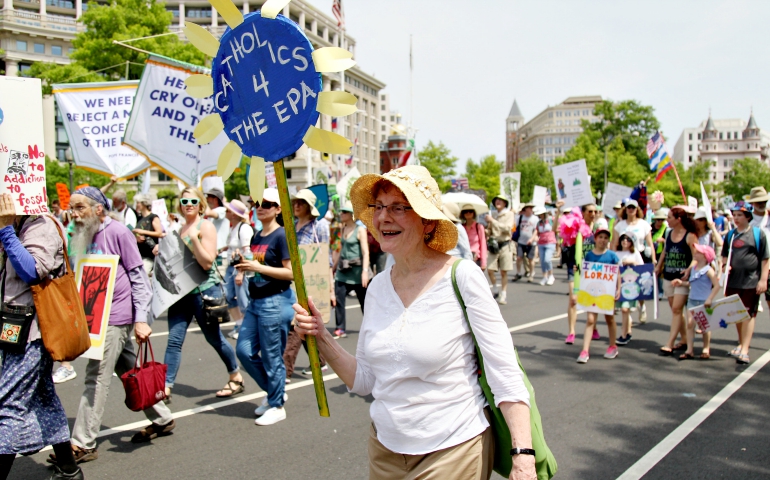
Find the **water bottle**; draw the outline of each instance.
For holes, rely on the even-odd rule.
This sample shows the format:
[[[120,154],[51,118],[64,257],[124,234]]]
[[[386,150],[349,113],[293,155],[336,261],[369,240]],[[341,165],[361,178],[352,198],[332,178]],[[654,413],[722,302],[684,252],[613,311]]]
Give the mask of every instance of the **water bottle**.
[[[247,250],[243,255],[244,261],[251,261],[255,258],[254,257],[253,253],[249,250]],[[244,271],[244,277],[246,278],[250,278],[254,276],[256,272],[252,271]]]

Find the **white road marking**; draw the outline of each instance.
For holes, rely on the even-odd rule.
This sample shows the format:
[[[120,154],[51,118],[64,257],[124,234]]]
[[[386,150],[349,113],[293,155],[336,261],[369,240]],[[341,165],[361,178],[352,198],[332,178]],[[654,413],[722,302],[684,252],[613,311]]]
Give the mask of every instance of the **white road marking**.
[[[760,358],[750,365],[704,405],[648,452],[619,477],[618,480],[636,480],[641,478],[666,456],[693,431],[747,382],[762,368],[770,361],[770,349],[760,357]]]

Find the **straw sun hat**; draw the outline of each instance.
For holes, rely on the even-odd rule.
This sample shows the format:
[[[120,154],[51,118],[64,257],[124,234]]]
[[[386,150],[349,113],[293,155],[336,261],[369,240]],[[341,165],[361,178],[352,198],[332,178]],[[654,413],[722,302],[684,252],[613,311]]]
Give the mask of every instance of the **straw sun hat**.
[[[458,235],[457,228],[442,211],[442,204],[441,193],[436,182],[425,167],[414,165],[408,165],[381,175],[377,174],[367,174],[360,177],[353,185],[350,192],[350,196],[355,216],[363,222],[367,228],[376,237],[380,237],[373,226],[373,219],[374,211],[368,205],[375,203],[374,190],[375,184],[383,179],[391,183],[403,193],[410,205],[417,215],[426,220],[437,220],[437,225],[435,229],[426,240],[427,246],[440,252],[445,253],[456,246]]]

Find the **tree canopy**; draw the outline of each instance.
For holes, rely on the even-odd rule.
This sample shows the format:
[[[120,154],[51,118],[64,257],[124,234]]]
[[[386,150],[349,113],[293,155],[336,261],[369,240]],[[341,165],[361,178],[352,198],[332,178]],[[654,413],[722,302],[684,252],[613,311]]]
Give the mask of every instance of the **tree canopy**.
[[[488,155],[483,157],[478,163],[469,158],[466,165],[466,176],[468,179],[470,189],[481,189],[485,190],[487,199],[490,200],[499,194],[500,179],[499,177],[503,170],[503,164],[497,160],[495,155]]]
[[[428,144],[419,151],[418,156],[421,165],[425,167],[436,181],[441,191],[444,192],[448,191],[451,185],[450,177],[455,175],[455,168],[458,158],[451,155],[450,149],[441,142],[437,145],[429,140]]]
[[[719,189],[726,195],[731,195],[736,201],[749,193],[752,187],[763,186],[766,190],[770,190],[770,168],[764,163],[754,158],[746,157],[746,158],[735,160],[729,177],[719,184]]]
[[[69,188],[69,164],[49,159],[46,155],[46,191],[51,200],[59,199],[56,188],[56,183],[61,183],[65,185]],[[80,185],[86,184],[100,188],[109,182],[109,177],[79,168],[74,168],[73,173],[73,187]]]
[[[521,172],[520,197],[521,204],[531,202],[535,186],[540,186],[545,187],[553,191],[554,185],[552,172],[548,165],[535,154],[522,160],[515,165],[514,172]]]

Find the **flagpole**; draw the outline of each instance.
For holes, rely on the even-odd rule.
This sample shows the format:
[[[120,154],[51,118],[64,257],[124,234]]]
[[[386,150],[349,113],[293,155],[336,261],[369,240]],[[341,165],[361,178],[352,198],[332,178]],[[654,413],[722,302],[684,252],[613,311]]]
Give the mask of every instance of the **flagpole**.
[[[342,12],[340,4],[340,20],[338,20],[338,26],[339,44],[340,48],[345,48],[345,43],[344,24],[342,18],[344,18]],[[337,156],[338,172],[338,182],[343,176],[342,170],[343,166],[342,156],[338,154]],[[345,93],[345,71],[339,72],[340,78],[341,91]],[[342,135],[347,138],[345,134],[344,126],[345,116],[337,118],[341,128]]]
[[[680,189],[680,191],[683,197],[684,203],[686,205],[688,204],[688,200],[684,190],[683,187],[679,174],[674,161],[671,158],[671,164],[675,173],[676,178]]]

